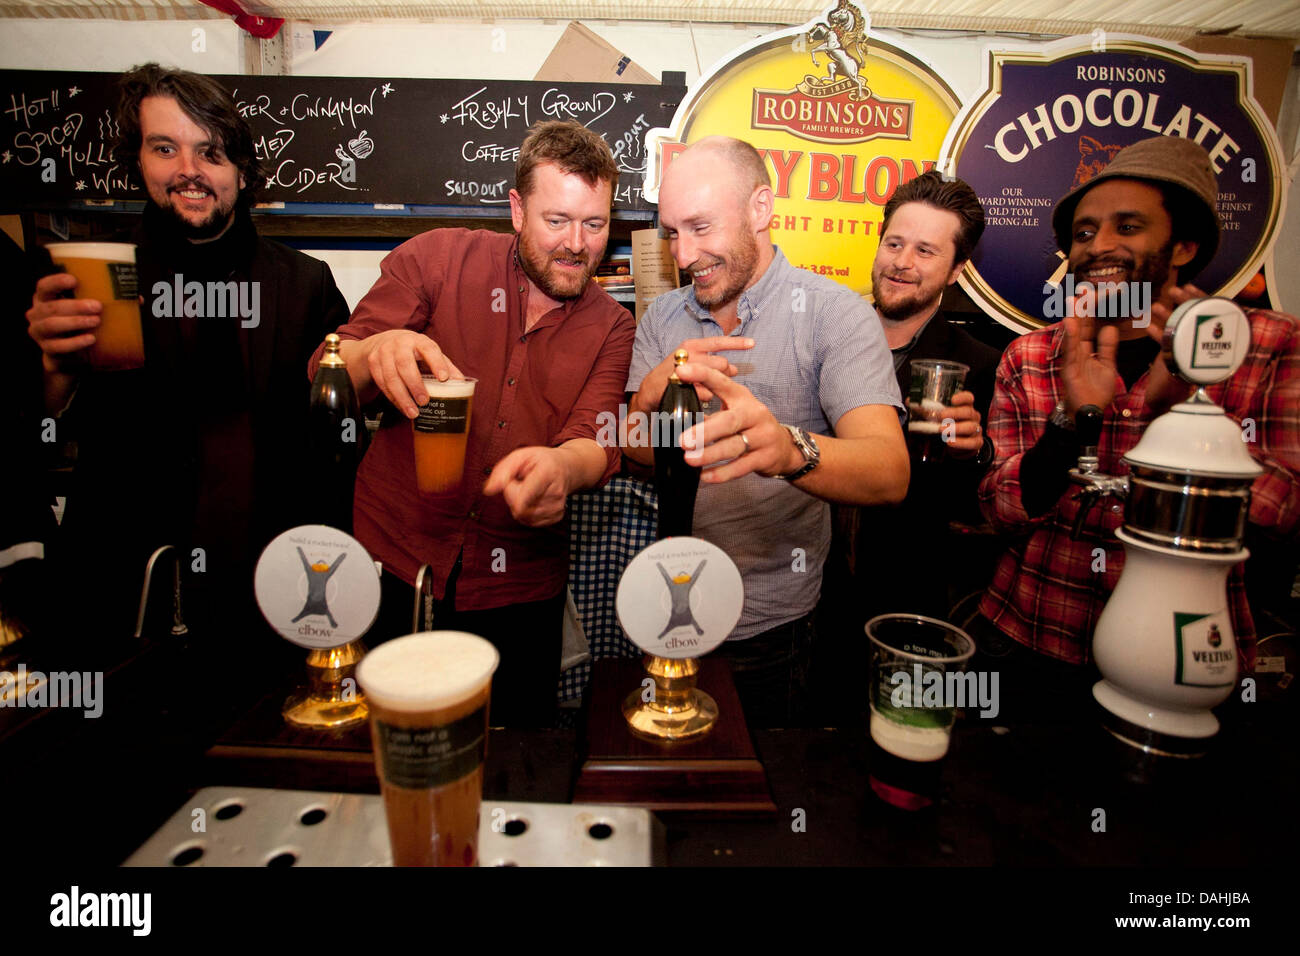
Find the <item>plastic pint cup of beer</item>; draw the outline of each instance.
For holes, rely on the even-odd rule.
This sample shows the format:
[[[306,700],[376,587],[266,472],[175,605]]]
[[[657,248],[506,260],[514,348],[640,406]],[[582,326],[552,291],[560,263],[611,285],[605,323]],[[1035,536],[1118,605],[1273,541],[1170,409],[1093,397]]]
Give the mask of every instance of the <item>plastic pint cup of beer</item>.
[[[956,707],[977,705],[977,694],[968,694],[963,672],[975,649],[974,641],[963,631],[942,621],[914,614],[886,614],[871,619],[865,626],[872,650],[870,694],[870,734],[873,741],[886,752],[907,761],[926,762],[939,760],[947,754]]]
[[[455,631],[434,631],[399,637],[371,650],[358,665],[356,676],[369,702],[373,746],[395,866],[470,866],[476,863],[491,680],[500,656],[492,644],[479,636]]]
[[[935,359],[915,359],[910,362],[911,376],[908,397],[908,440],[915,450],[920,461],[927,462],[934,461],[941,457],[944,447],[942,431],[945,407],[950,406],[953,395],[963,388],[970,367],[962,363]]]
[[[422,376],[428,397],[426,404],[418,407],[418,413],[412,424],[417,487],[422,494],[447,493],[460,485],[463,475],[476,378],[450,379],[442,383],[433,375],[427,374]]]
[[[88,361],[92,368],[104,370],[134,369],[144,365],[144,351],[137,283],[134,245],[122,243],[77,242],[48,244],[46,248],[55,264],[76,278],[78,284],[70,297],[99,300],[103,305],[99,327],[93,330],[95,341],[88,351]]]

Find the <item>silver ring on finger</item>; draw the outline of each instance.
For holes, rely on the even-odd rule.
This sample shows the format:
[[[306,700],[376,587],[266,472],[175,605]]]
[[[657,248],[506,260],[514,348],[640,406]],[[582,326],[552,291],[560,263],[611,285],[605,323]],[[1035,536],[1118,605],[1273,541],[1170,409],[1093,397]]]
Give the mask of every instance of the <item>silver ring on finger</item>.
[[[737,433],[744,445],[744,450],[742,451],[742,455],[750,451],[750,444],[749,440],[743,431]]]

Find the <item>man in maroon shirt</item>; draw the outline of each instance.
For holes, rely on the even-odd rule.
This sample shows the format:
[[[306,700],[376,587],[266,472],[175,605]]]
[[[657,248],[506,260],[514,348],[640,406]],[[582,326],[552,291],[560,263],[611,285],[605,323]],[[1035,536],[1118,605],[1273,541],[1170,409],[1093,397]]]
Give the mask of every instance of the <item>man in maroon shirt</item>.
[[[589,279],[604,255],[617,168],[603,139],[574,122],[548,122],[536,126],[521,147],[510,203],[515,235],[460,229],[433,230],[408,241],[383,260],[380,278],[339,331],[347,367],[363,405],[382,396],[392,404],[357,476],[354,515],[355,536],[384,564],[384,607],[371,639],[378,642],[409,631],[414,577],[424,562],[434,569],[435,627],[467,630],[489,638],[502,654],[493,692],[493,717],[506,724],[547,723],[553,718],[567,571],[566,498],[573,492],[602,485],[618,467],[619,449],[598,444],[597,415],[616,410],[622,399],[636,326],[631,315]],[[410,423],[427,399],[420,366],[442,379],[477,378],[462,484],[446,494],[426,495],[417,491]]]

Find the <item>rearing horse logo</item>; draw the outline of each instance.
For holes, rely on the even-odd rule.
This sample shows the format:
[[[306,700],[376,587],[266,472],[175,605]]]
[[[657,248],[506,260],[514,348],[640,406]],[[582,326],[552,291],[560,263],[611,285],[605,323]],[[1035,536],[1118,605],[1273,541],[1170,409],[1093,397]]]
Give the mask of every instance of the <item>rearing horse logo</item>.
[[[822,52],[827,58],[825,77],[807,77],[798,87],[805,92],[812,92],[813,88],[825,93],[839,92],[841,88],[854,90],[850,97],[857,100],[865,100],[871,95],[862,72],[866,61],[866,19],[860,11],[845,0],[840,0],[839,5],[827,15],[827,22],[815,24],[805,35],[811,45],[810,52],[814,66],[820,66],[817,55]]]

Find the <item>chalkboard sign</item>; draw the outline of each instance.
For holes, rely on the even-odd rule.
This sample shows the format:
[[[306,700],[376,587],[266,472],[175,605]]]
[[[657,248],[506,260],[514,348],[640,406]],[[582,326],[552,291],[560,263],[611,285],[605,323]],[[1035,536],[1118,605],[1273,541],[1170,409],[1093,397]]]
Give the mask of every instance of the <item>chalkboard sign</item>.
[[[383,203],[507,207],[519,147],[530,125],[547,119],[574,119],[601,134],[610,145],[621,172],[615,198],[615,209],[647,209],[640,192],[646,164],[645,131],[668,124],[685,91],[681,86],[444,79],[390,79],[288,76],[216,76],[231,92],[254,131],[257,152],[267,165],[268,179],[261,201]],[[0,71],[0,188],[7,210],[90,199],[144,199],[144,191],[128,182],[126,159],[112,155],[117,73]]]

